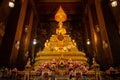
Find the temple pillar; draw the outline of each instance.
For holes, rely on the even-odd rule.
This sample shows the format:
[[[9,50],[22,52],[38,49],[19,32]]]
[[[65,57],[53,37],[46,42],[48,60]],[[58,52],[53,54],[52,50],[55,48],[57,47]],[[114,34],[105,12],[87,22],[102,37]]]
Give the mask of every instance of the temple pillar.
[[[33,23],[34,13],[32,9],[31,11],[30,18],[28,28],[28,33],[27,31],[28,35],[26,37],[26,41],[25,39],[26,45],[25,44],[26,48],[25,46],[25,52],[29,51],[29,44],[31,44],[30,40],[31,42],[30,38],[31,40],[31,34],[33,26],[34,27]],[[33,32],[32,34],[34,34]]]
[[[97,36],[95,32],[94,27],[92,16],[91,9],[90,11],[90,6],[89,4],[87,8],[88,10],[88,14],[87,12],[88,17],[89,21],[88,19],[89,23],[90,31],[91,35],[91,39],[92,51],[91,55],[92,57],[95,56],[96,53],[94,52],[97,52],[97,46],[96,48],[97,40]]]
[[[0,22],[0,45],[1,47],[2,39],[3,37],[5,32],[4,27],[5,26],[3,22]]]
[[[18,22],[16,31],[13,44],[12,47],[12,49],[10,59],[10,63],[9,61],[10,65],[15,65],[15,63],[16,63],[19,50],[19,47],[22,34],[22,31],[24,23],[26,11],[28,2],[28,0],[23,0],[21,9]]]
[[[29,56],[29,51],[30,53],[29,48],[31,43],[32,45],[30,38],[31,40],[31,35],[32,27],[34,27],[33,24],[34,13],[32,7],[31,9],[31,5],[29,6],[29,10],[26,14],[29,16],[26,18],[25,24],[24,22],[25,25],[24,26],[22,35],[20,43],[21,43],[20,46],[20,47],[17,60],[18,61],[17,65],[19,66],[17,67],[23,68],[26,63],[27,60]]]
[[[30,42],[31,41],[29,49],[30,53],[29,52],[30,58],[31,63],[30,63],[32,67],[33,68],[34,68],[34,64],[33,66],[35,59],[35,55],[37,42],[37,32],[38,20],[36,16],[33,18],[33,26],[31,32],[32,33],[31,36]]]
[[[97,12],[98,25],[100,29],[100,33],[101,37],[102,47],[104,52],[105,58],[107,64],[112,64],[113,62],[111,49],[108,37],[106,30],[105,22],[104,19],[101,6],[101,0],[94,0],[95,2],[96,14]]]
[[[112,56],[111,49],[109,45],[108,35],[107,34],[104,20],[102,12],[100,0],[92,0],[91,2],[90,0],[87,8],[88,12],[87,13],[89,21],[91,36],[91,44],[93,48],[92,51],[93,49],[93,56],[91,57],[95,57],[96,61],[102,66],[104,67],[108,65],[112,64]]]

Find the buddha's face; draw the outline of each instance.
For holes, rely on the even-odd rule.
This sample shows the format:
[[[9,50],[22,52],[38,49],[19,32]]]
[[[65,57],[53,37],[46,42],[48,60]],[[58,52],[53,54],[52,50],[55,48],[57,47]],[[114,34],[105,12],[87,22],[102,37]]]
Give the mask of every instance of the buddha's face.
[[[75,42],[75,40],[71,40],[74,42]]]
[[[59,24],[59,28],[62,28],[63,24],[61,21]]]
[[[48,42],[48,40],[45,41]]]

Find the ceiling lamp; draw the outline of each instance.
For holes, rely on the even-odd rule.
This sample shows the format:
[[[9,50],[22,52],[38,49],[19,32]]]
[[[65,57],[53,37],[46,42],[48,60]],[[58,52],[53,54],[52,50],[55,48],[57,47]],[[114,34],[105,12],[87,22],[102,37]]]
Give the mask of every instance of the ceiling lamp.
[[[112,7],[116,7],[117,5],[117,0],[109,0],[111,1],[111,5]]]
[[[89,45],[90,45],[90,40],[88,38],[86,44]]]
[[[14,1],[15,3],[15,0],[10,0],[9,3],[9,7],[13,8],[15,5]]]
[[[37,44],[37,40],[35,39],[33,39],[33,45],[36,45]]]

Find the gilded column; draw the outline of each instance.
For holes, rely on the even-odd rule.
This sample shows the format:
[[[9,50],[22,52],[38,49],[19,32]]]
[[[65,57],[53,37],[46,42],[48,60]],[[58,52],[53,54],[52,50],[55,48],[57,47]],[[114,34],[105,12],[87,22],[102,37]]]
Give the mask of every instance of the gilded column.
[[[103,49],[105,54],[106,59],[108,64],[112,64],[113,63],[112,54],[109,41],[106,30],[104,19],[101,6],[101,0],[94,0],[95,2],[96,11],[98,20],[98,24],[100,29],[100,33],[102,42]]]
[[[16,62],[19,49],[20,41],[21,39],[23,26],[25,18],[26,11],[28,2],[28,0],[23,0],[21,9],[18,22],[16,31],[13,44],[10,58],[10,65],[14,65]]]
[[[34,28],[33,24],[33,20],[34,14],[32,8],[31,10],[30,19],[29,20],[29,24],[27,28],[28,29],[26,38],[25,43],[25,52],[27,52],[29,47],[31,35],[32,29],[33,26]]]
[[[97,49],[96,45],[97,47],[97,34],[95,32],[93,23],[92,14],[90,8],[90,3],[88,6],[88,15],[90,27],[91,37],[91,39],[93,47],[93,56],[96,55]]]

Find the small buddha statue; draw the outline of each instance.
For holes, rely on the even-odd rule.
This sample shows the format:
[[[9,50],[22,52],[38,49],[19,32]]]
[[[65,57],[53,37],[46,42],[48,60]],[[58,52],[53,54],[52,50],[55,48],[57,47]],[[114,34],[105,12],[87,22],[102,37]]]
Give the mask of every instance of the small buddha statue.
[[[56,29],[56,34],[61,35],[67,34],[66,33],[66,29],[62,27],[63,25],[62,21],[61,23],[60,21],[58,25],[60,27]]]
[[[74,48],[76,45],[76,44],[75,40],[72,40],[72,44]]]
[[[49,47],[50,44],[48,40],[46,40],[45,45],[45,47]]]
[[[95,64],[97,64],[95,58],[93,56],[92,60],[93,59],[92,63]]]

